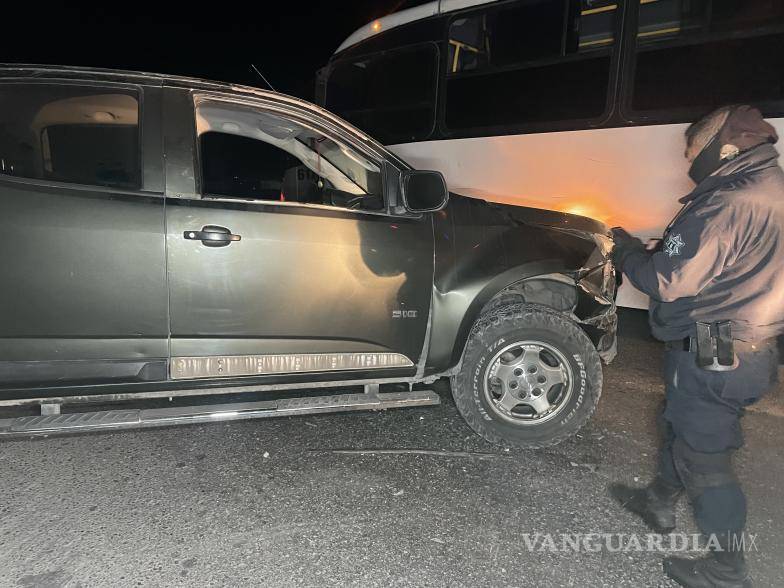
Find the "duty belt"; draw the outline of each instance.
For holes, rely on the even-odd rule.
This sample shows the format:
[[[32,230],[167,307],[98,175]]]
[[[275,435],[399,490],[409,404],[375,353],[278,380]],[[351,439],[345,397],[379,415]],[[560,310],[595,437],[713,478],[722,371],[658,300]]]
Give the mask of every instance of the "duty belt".
[[[696,352],[696,338],[694,337],[688,336],[683,339],[665,342],[665,350],[674,350],[690,352]]]
[[[730,320],[713,324],[696,322],[696,336],[689,336],[679,340],[666,342],[664,347],[668,350],[680,350],[696,354],[696,363],[703,369],[711,371],[727,371],[735,369],[739,364],[736,352],[736,347],[754,351],[765,348],[776,343],[776,338],[771,338],[753,343],[739,340],[733,340]]]
[[[696,337],[692,336],[686,337],[682,340],[667,342],[666,349],[676,349],[696,353],[696,362],[700,368],[711,371],[728,371],[736,368],[738,363],[734,348],[734,342],[732,337],[730,320],[712,324],[700,322],[696,322]]]
[[[692,336],[688,336],[682,339],[667,341],[664,344],[666,350],[673,350],[697,353],[697,338]],[[775,343],[776,338],[761,340],[753,343],[737,339],[733,340],[733,347],[748,348],[755,350],[763,349]]]

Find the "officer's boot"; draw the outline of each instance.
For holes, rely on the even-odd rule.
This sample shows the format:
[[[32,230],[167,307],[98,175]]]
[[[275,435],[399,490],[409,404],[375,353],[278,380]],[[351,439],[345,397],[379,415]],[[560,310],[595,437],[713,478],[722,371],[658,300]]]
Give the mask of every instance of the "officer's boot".
[[[663,565],[665,574],[683,586],[694,588],[750,588],[752,583],[744,556],[745,542],[743,531],[746,520],[746,499],[733,471],[731,460],[731,450],[714,453],[706,453],[693,450],[682,439],[676,439],[673,447],[674,462],[687,491],[694,510],[696,522],[705,537],[709,537],[717,545],[709,557],[695,560],[673,557],[665,558]]]
[[[658,476],[649,486],[642,488],[636,488],[622,484],[612,484],[609,488],[611,496],[626,510],[640,516],[647,526],[657,533],[667,534],[673,531],[675,527],[675,506],[682,492],[682,487],[672,485]]]
[[[730,551],[726,552],[715,552],[710,556],[698,559],[694,559],[675,557],[668,557],[663,560],[664,573],[682,586],[689,588],[752,588],[753,584],[745,560],[743,551]]]

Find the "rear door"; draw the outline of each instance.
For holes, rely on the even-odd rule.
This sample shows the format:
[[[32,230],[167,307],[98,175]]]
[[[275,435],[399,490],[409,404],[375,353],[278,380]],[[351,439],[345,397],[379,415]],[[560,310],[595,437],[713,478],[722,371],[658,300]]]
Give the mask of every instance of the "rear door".
[[[59,386],[83,383],[165,380],[167,355],[167,295],[165,277],[164,209],[160,136],[160,88],[110,83],[18,80],[0,82],[0,217],[4,229],[0,258],[0,388]]]
[[[285,380],[293,378],[334,379],[413,375],[422,350],[429,311],[433,266],[432,222],[428,216],[408,218],[389,215],[384,182],[396,180],[395,169],[382,174],[383,163],[337,134],[316,115],[273,104],[242,102],[226,96],[191,95],[181,90],[167,89],[167,228],[171,318],[172,377],[176,379],[261,376]],[[168,156],[169,149],[189,156]]]

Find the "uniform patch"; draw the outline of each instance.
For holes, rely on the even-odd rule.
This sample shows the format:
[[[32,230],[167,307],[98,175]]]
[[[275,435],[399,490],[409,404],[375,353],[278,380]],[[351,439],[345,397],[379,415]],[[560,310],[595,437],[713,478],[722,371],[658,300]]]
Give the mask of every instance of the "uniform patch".
[[[664,252],[670,257],[676,256],[681,254],[681,251],[685,244],[680,234],[669,235],[666,240],[664,246]]]

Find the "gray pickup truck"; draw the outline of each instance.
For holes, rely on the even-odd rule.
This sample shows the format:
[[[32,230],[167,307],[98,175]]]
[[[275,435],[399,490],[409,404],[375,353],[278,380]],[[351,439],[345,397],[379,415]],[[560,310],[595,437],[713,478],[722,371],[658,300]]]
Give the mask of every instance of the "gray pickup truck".
[[[615,350],[615,273],[607,257],[612,246],[604,226],[592,219],[548,211],[490,203],[449,193],[440,173],[414,170],[368,136],[318,106],[274,92],[173,76],[77,68],[0,65],[0,211],[3,245],[0,262],[0,408],[13,414],[0,421],[0,435],[21,435],[137,427],[285,415],[437,404],[440,398],[427,386],[449,377],[456,405],[472,429],[490,441],[532,447],[555,443],[575,433],[594,412],[602,387],[601,360],[611,360]]]

